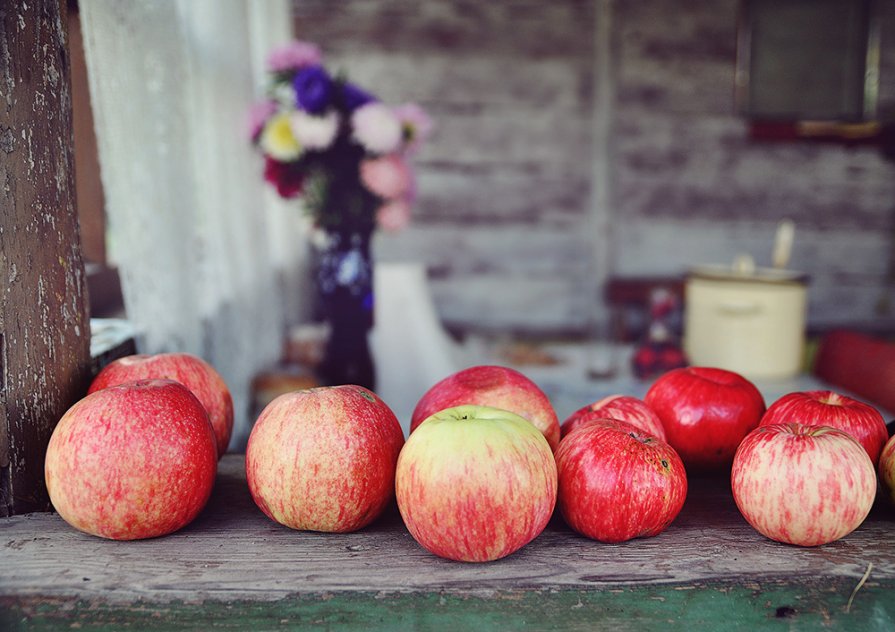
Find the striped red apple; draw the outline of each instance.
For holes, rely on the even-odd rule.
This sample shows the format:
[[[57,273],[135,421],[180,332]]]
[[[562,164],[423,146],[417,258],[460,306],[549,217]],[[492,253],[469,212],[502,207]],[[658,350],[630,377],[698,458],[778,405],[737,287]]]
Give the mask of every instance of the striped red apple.
[[[398,420],[388,406],[372,392],[360,386],[343,385],[291,392],[277,397],[262,411],[251,432],[246,451],[246,472],[249,489],[256,504],[272,520],[294,529],[329,532],[350,532],[364,527],[380,515],[394,495],[396,464],[404,439]]]
[[[550,447],[542,433],[525,419],[509,411],[486,407],[466,405],[443,410],[424,420],[410,436],[400,454],[396,475],[396,492],[399,511],[410,533],[421,546],[439,556],[458,561],[479,562],[496,560],[516,551],[539,535],[550,519],[556,502],[557,480],[556,464]]]
[[[89,395],[78,402],[65,413],[52,434],[46,454],[45,471],[47,487],[53,506],[62,518],[77,529],[96,536],[119,540],[130,540],[162,536],[184,527],[197,516],[208,500],[215,480],[217,461],[215,437],[205,409],[196,397],[182,384],[169,380],[146,380],[107,388]]]
[[[140,354],[123,357],[112,362],[102,369],[90,385],[89,394],[105,388],[132,381],[151,379],[172,379],[185,385],[199,400],[206,409],[215,433],[219,459],[226,451],[231,437],[234,416],[232,399],[228,387],[218,372],[208,363],[196,356],[186,353],[161,353],[152,355]]]
[[[607,418],[627,422],[645,432],[665,441],[666,435],[661,421],[654,411],[644,402],[634,397],[616,394],[611,395],[578,410],[568,417],[561,425],[561,436],[564,437],[575,429],[592,421]]]
[[[576,531],[590,538],[605,542],[622,542],[633,538],[655,536],[668,527],[682,509],[687,493],[687,477],[681,458],[667,443],[631,424],[613,419],[601,419],[588,422],[563,438],[555,454],[559,481],[558,506],[566,522]]]
[[[776,400],[767,410],[760,422],[760,426],[782,423],[796,422],[804,424],[829,426],[840,429],[850,434],[864,447],[874,464],[878,464],[881,451],[888,438],[885,422],[881,414],[872,406],[849,397],[827,390],[810,391],[789,393]]]
[[[895,502],[895,435],[888,440],[881,454],[878,471],[882,486],[882,490],[892,502]]]
[[[816,546],[835,541],[849,534],[863,522],[872,507],[877,489],[876,473],[867,452],[849,433],[831,427],[787,423],[762,426],[746,437],[738,448],[732,465],[731,482],[734,499],[744,518],[760,533],[773,540],[803,546]]]
[[[443,409],[464,405],[476,405],[508,410],[526,419],[542,432],[553,450],[557,447],[560,437],[560,429],[557,416],[546,394],[530,379],[518,371],[503,366],[482,365],[464,369],[445,378],[430,388],[422,397],[413,411],[410,430],[411,434],[427,418]]]

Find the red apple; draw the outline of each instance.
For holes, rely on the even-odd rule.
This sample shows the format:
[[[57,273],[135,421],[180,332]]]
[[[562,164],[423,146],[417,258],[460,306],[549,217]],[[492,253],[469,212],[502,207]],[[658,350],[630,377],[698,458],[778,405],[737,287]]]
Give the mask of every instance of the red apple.
[[[230,440],[233,424],[233,405],[231,395],[223,379],[211,365],[198,357],[185,353],[163,353],[154,355],[141,354],[124,357],[114,361],[102,369],[91,384],[88,392],[92,393],[108,387],[132,381],[150,379],[172,379],[183,384],[196,396],[206,409],[215,432],[217,449],[219,459],[225,453]]]
[[[664,530],[675,518],[683,507],[687,492],[687,478],[683,463],[677,453],[664,441],[628,423],[611,419],[590,421],[562,439],[555,455],[558,472],[558,507],[569,526],[586,537],[605,542],[622,542],[633,538],[655,536]]]
[[[731,482],[735,502],[748,523],[765,536],[776,541],[804,546],[814,546],[832,542],[849,534],[863,522],[870,510],[876,493],[876,478],[874,468],[864,448],[849,434],[841,430],[825,426],[809,426],[796,423],[765,425],[751,433],[739,446],[732,465]]]
[[[645,395],[645,401],[660,418],[669,444],[677,451],[688,468],[709,469],[729,466],[739,444],[748,433],[757,427],[765,409],[764,400],[755,386],[739,374],[718,368],[690,367],[669,371],[656,380]]]
[[[518,371],[506,367],[485,365],[472,367],[458,372],[442,380],[430,388],[420,400],[413,411],[410,429],[411,433],[427,418],[444,409],[464,405],[476,405],[508,410],[526,419],[542,432],[553,450],[558,445],[560,434],[558,418],[548,398],[535,383]]]
[[[399,510],[409,531],[419,544],[436,555],[454,560],[476,562],[496,560],[514,552],[538,536],[549,521],[556,502],[557,484],[556,467],[551,449],[543,435],[525,419],[509,411],[486,407],[466,405],[443,410],[428,418],[412,433],[400,454],[396,476],[396,491]]]
[[[217,463],[214,433],[205,410],[196,397],[183,385],[170,380],[147,380],[111,387],[87,396],[67,411],[53,431],[46,454],[45,472],[47,487],[53,506],[63,519],[77,529],[96,536],[119,540],[130,540],[161,536],[177,530],[191,522],[206,504],[214,483]]]
[[[246,453],[246,472],[249,489],[256,504],[271,519],[292,529],[330,532],[351,532],[366,526],[380,514],[394,495],[396,461],[404,440],[398,420],[386,404],[372,392],[360,386],[344,385],[291,392],[277,397],[262,411],[249,437]]]
[[[660,419],[644,402],[634,397],[616,394],[609,396],[576,411],[561,424],[561,436],[564,437],[573,430],[593,420],[609,418],[627,422],[647,433],[651,434],[664,441],[666,435]]]
[[[840,429],[850,434],[864,447],[874,465],[878,464],[881,451],[888,438],[888,434],[884,420],[880,413],[873,407],[849,397],[826,390],[796,392],[785,395],[772,404],[761,419],[760,426],[792,422],[801,424],[829,426]]]
[[[879,475],[883,490],[894,503],[895,501],[895,436],[892,436],[884,447],[882,451],[879,463]]]

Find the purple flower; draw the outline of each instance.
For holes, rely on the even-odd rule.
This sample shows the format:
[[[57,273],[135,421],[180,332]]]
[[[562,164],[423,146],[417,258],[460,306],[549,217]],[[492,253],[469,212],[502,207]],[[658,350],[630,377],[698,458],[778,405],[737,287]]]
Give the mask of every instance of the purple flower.
[[[325,69],[319,66],[314,66],[300,70],[295,76],[293,85],[295,90],[298,107],[312,114],[319,114],[330,104],[332,90],[332,81]]]
[[[267,62],[268,69],[274,72],[287,72],[318,64],[321,60],[321,53],[318,47],[311,43],[300,41],[294,41],[274,49],[269,55]]]
[[[350,113],[360,107],[376,100],[376,98],[353,84],[345,82],[343,89],[343,93],[345,106]]]

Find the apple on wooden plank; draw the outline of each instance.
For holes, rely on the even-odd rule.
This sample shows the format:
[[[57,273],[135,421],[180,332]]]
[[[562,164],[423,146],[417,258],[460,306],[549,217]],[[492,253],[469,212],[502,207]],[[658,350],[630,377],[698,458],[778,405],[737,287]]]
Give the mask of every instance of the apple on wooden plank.
[[[436,555],[457,561],[480,562],[496,560],[515,552],[540,534],[550,519],[556,502],[557,486],[556,466],[550,446],[540,431],[525,419],[509,411],[482,406],[465,405],[443,410],[424,420],[410,436],[399,457],[396,476],[396,491],[399,510],[410,533],[419,544]]]
[[[877,489],[876,472],[866,451],[849,433],[827,426],[810,426],[797,423],[786,423],[761,426],[745,438],[737,450],[731,469],[731,487],[737,507],[750,525],[766,537],[781,542],[803,546],[816,546],[835,541],[849,534],[863,522],[872,507]]]
[[[96,536],[119,540],[130,540],[162,536],[182,528],[195,518],[207,502],[215,481],[217,457],[214,433],[205,408],[185,386],[172,380],[144,380],[110,387],[86,396],[65,413],[52,434],[46,454],[45,473],[48,492],[54,507],[61,517],[77,529]]]

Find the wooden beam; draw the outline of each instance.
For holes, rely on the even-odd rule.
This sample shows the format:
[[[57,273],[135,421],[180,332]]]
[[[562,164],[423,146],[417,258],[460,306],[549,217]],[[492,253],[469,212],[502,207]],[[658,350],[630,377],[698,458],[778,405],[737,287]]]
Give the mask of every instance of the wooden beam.
[[[87,300],[75,203],[69,57],[66,46],[65,7],[59,0],[13,0],[0,7],[0,206],[0,361],[3,370],[0,385],[0,516],[49,509],[42,468],[46,446],[55,424],[68,407],[84,394],[89,367],[89,326]]]

